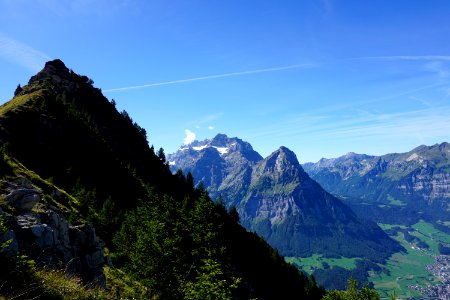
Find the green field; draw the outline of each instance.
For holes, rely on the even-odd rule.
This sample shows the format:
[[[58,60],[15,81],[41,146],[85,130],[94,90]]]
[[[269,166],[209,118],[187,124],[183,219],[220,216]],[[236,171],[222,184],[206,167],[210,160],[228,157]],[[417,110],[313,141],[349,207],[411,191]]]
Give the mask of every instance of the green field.
[[[438,230],[431,224],[422,220],[411,227],[417,230],[411,234],[419,238],[423,241],[430,245],[430,249],[435,253],[438,254],[438,246],[437,246],[439,242],[444,243],[450,244],[450,236]]]
[[[308,274],[312,274],[316,269],[324,269],[324,265],[328,264],[330,267],[335,266],[339,266],[346,269],[354,269],[355,265],[356,258],[347,258],[343,257],[339,258],[326,258],[317,254],[311,255],[313,256],[298,258],[300,257],[285,257],[286,261],[295,265],[299,267]]]
[[[406,205],[406,203],[400,200],[398,200],[394,198],[390,195],[387,196],[387,200],[388,200],[390,205],[398,206],[402,206]]]
[[[416,245],[408,243],[405,239],[403,233],[399,233],[391,237],[400,242],[402,246],[406,249],[406,253],[396,253],[388,260],[386,265],[382,266],[385,270],[380,273],[371,272],[369,280],[373,282],[376,290],[380,293],[382,299],[390,299],[389,295],[394,291],[400,300],[412,297],[420,298],[421,294],[409,288],[410,285],[418,285],[422,286],[439,284],[439,281],[435,277],[426,270],[426,265],[434,263],[433,255],[438,255],[438,243],[445,243],[450,244],[450,236],[438,230],[431,224],[424,221],[421,221],[409,227],[403,225],[383,224],[378,224],[382,229],[387,230],[396,227],[403,229],[408,229],[410,234],[429,245],[429,249],[419,249]],[[323,269],[327,267],[338,266],[348,269],[354,269],[357,258],[326,258],[316,254],[305,258],[293,257],[285,257],[287,261],[297,266],[306,273],[311,274],[317,269]]]
[[[431,274],[426,271],[426,265],[434,263],[433,255],[438,255],[437,246],[439,242],[450,243],[450,236],[434,228],[432,224],[422,221],[420,221],[409,228],[410,233],[429,245],[430,249],[420,249],[408,243],[404,238],[402,232],[392,237],[399,241],[406,250],[406,253],[396,253],[389,259],[386,266],[388,272],[383,272],[379,274],[371,274],[370,281],[374,282],[376,290],[385,298],[394,290],[400,298],[416,297],[420,297],[419,293],[407,287],[416,284],[421,286],[438,284],[438,280]],[[384,229],[392,228],[397,225],[379,224]],[[405,226],[398,226],[404,229]]]

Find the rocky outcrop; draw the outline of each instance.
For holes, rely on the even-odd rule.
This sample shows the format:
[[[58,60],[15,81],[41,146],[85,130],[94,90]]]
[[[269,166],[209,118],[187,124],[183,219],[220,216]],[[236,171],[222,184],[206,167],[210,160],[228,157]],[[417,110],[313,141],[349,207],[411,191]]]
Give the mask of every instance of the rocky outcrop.
[[[84,282],[97,285],[101,287],[106,287],[106,283],[103,268],[106,261],[103,250],[104,244],[102,240],[98,238],[93,227],[87,223],[75,226],[70,225],[66,218],[67,213],[57,207],[44,203],[40,204],[39,209],[32,210],[37,201],[32,201],[27,199],[41,198],[38,190],[22,184],[1,182],[3,186],[7,186],[9,193],[5,198],[6,202],[17,209],[17,214],[0,211],[10,230],[0,236],[0,244],[9,240],[7,247],[2,250],[12,254],[23,253],[34,259],[39,264],[63,270],[69,274],[76,274],[82,278]]]
[[[20,211],[30,211],[41,199],[41,191],[37,189],[33,188],[32,183],[25,179],[20,179],[15,182],[11,182],[3,181],[1,183],[2,190],[9,193],[4,197],[7,204],[8,204]]]
[[[32,209],[41,199],[40,192],[39,190],[35,189],[20,188],[13,191],[5,197],[6,202],[14,207],[19,210],[24,211],[28,211]]]

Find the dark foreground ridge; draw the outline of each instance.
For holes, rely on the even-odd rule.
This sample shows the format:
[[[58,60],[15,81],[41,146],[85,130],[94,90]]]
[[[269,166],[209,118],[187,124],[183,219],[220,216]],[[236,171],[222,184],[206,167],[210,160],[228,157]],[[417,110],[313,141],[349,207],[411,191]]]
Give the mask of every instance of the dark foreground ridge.
[[[0,252],[2,278],[8,277],[8,281],[1,281],[0,297],[21,294],[26,298],[59,299],[66,297],[58,288],[65,277],[79,276],[83,281],[80,292],[93,283],[108,289],[97,294],[106,299],[112,295],[117,298],[156,299],[319,299],[324,292],[316,284],[293,266],[286,263],[280,255],[256,234],[248,232],[238,224],[238,215],[213,202],[204,189],[194,187],[193,178],[179,173],[172,175],[162,149],[155,152],[148,144],[146,131],[133,121],[126,111],[120,113],[116,110],[114,101],[108,101],[88,77],[79,75],[67,68],[61,60],[55,60],[46,64],[43,70],[31,78],[27,85],[18,90],[14,98],[0,107],[0,174],[2,199],[9,199],[0,201],[0,235],[3,246]],[[23,286],[36,287],[24,291]],[[37,268],[29,268],[29,264],[36,264]],[[59,276],[51,277],[55,269]]]

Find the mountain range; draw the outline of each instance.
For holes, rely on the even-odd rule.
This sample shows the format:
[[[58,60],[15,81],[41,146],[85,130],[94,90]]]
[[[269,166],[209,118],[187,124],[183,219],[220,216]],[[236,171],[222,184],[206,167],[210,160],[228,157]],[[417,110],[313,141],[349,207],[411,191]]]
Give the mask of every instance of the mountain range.
[[[437,227],[446,232],[450,232],[449,222],[450,218],[450,144],[445,142],[431,146],[420,146],[406,153],[395,153],[378,156],[351,153],[337,158],[329,159],[322,159],[316,163],[307,163],[303,165],[305,171],[328,191],[341,198],[359,214],[382,223],[411,225],[423,219],[432,223]]]
[[[344,203],[326,191],[304,171],[295,154],[286,147],[281,147],[264,159],[247,143],[238,138],[230,138],[223,134],[219,134],[213,138],[183,146],[175,153],[167,156],[172,172],[191,172],[197,184],[204,185],[212,197],[223,202],[229,207],[235,207],[240,217],[241,224],[249,230],[254,231],[263,237],[284,256],[305,257],[317,253],[330,257],[363,257],[374,262],[382,262],[393,253],[402,249],[397,243],[392,240],[374,223],[360,218]]]
[[[382,271],[382,264],[394,253],[405,250],[381,230],[374,221],[395,224],[413,224],[420,218],[448,230],[449,188],[449,144],[419,147],[407,153],[373,156],[350,153],[344,157],[300,165],[295,153],[282,145],[265,159],[247,142],[221,134],[213,138],[184,145],[175,153],[165,156],[163,148],[156,151],[149,143],[146,131],[131,119],[126,111],[118,112],[114,101],[109,101],[87,76],[82,76],[67,68],[61,60],[51,61],[23,87],[17,87],[14,98],[0,107],[0,278],[9,278],[0,285],[0,297],[10,298],[18,294],[33,298],[60,299],[65,296],[55,296],[54,287],[65,284],[48,284],[49,276],[55,272],[57,280],[69,280],[77,275],[84,283],[76,293],[81,293],[87,284],[109,289],[95,292],[100,299],[109,299],[108,291],[125,298],[161,298],[168,299],[217,297],[224,296],[235,299],[288,299],[297,298],[320,299],[325,291],[281,256],[300,258],[316,255],[331,259],[344,257],[356,259],[354,271],[332,266],[314,272],[318,282],[329,288],[344,287],[349,276],[362,280],[370,270]],[[24,286],[33,286],[30,290],[19,290]]]

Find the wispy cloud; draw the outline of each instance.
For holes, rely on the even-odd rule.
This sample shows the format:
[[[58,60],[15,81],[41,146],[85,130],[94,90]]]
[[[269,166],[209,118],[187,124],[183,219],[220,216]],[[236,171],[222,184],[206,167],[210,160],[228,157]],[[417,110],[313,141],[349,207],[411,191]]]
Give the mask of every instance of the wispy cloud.
[[[436,89],[442,89],[446,93],[444,89],[449,87],[449,83],[439,83],[435,83],[414,88],[378,97],[372,98],[367,99],[359,101],[345,101],[345,99],[338,99],[343,96],[338,96],[335,102],[338,104],[324,106],[317,109],[310,110],[308,114],[315,115],[323,115],[356,108],[356,107],[360,107],[365,105],[377,103],[382,103],[394,99],[403,97],[413,95],[419,92]],[[448,92],[450,95],[450,90]]]
[[[117,88],[112,88],[103,91],[106,92],[110,92],[125,91],[135,89],[139,89],[160,86],[176,84],[198,81],[207,80],[217,79],[231,77],[241,76],[254,74],[280,71],[292,69],[309,68],[316,65],[310,64],[296,64],[293,65],[278,67],[259,69],[228,73],[204,76],[185,79],[176,80],[145,84],[141,85],[132,86]]]
[[[216,120],[220,118],[223,114],[222,112],[218,113],[215,113],[207,115],[202,118],[195,123],[202,124],[203,124],[211,122]]]
[[[253,136],[262,138],[273,137],[284,140],[295,139],[306,137],[318,140],[333,140],[364,141],[373,140],[383,141],[397,139],[401,138],[402,140],[413,139],[420,141],[424,139],[448,139],[450,130],[450,120],[447,115],[450,115],[450,105],[445,105],[394,113],[373,113],[361,111],[353,115],[350,114],[341,116],[330,115],[326,114],[320,115],[305,114],[281,123],[275,124],[264,129],[260,129],[252,134],[247,134],[247,136]]]
[[[448,55],[419,55],[415,56],[407,55],[396,55],[398,56],[392,55],[394,56],[379,56],[359,57],[349,59],[351,60],[399,60],[420,61],[450,61],[450,56]]]
[[[50,60],[49,56],[37,50],[26,44],[11,38],[1,33],[0,34],[0,57],[7,61],[18,64],[34,72],[39,71],[43,66],[46,61]]]
[[[208,126],[209,131],[210,130],[214,130],[216,128],[213,126]]]
[[[450,55],[419,55],[417,56],[381,56],[367,57],[351,58],[350,61],[375,61],[398,62],[415,62],[420,64],[422,70],[428,72],[435,73],[441,78],[447,78],[450,72],[448,66],[450,62]]]
[[[208,114],[196,120],[192,121],[189,122],[184,125],[186,127],[194,127],[197,129],[199,129],[209,123],[210,124],[214,121],[222,117],[223,113],[221,112],[217,113],[214,113]],[[211,130],[209,127],[213,127],[212,126],[208,126],[208,130],[209,129]]]
[[[185,135],[186,135],[183,141],[183,145],[188,145],[192,143],[196,138],[196,134],[188,129],[185,129]]]
[[[431,72],[435,73],[441,78],[447,78],[449,75],[448,61],[444,61],[440,60],[442,61],[431,61],[426,63],[424,67],[425,67],[425,69]]]
[[[331,14],[332,14],[333,10],[333,4],[331,0],[323,0],[321,1],[323,8],[324,12],[324,16],[327,17]]]
[[[327,130],[322,130],[321,135],[324,137],[349,138],[367,139],[374,138],[392,139],[401,138],[417,138],[426,136],[428,138],[448,137],[448,132],[450,132],[450,121],[447,116],[450,114],[450,105],[441,107],[410,111],[398,113],[384,114],[374,114],[370,116],[362,116],[358,118],[336,122],[333,128],[327,128]]]

